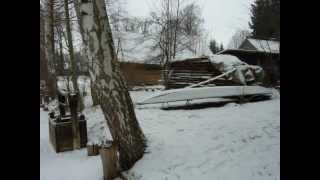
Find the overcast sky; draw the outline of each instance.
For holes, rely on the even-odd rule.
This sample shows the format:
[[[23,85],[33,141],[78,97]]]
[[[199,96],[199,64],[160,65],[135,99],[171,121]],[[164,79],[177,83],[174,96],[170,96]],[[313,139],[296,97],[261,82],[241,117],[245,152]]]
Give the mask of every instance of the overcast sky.
[[[219,43],[223,43],[225,48],[228,44],[230,39],[237,29],[249,29],[248,24],[250,17],[250,4],[252,4],[254,0],[194,0],[202,9],[202,16],[205,20],[204,25],[206,29],[210,34],[209,37],[216,39]],[[127,0],[127,7],[128,13],[134,16],[139,16],[141,17],[149,15],[150,11],[155,10],[154,3],[160,0]]]

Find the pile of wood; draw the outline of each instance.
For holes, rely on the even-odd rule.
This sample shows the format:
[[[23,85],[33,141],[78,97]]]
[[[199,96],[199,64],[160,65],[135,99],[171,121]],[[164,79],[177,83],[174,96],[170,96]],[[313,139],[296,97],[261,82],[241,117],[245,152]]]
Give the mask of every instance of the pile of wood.
[[[189,86],[193,84],[199,83],[206,80],[217,76],[223,73],[220,72],[220,71],[213,66],[212,65],[208,57],[200,57],[198,58],[192,58],[180,61],[176,61],[171,63],[170,66],[168,86],[168,89],[185,88],[183,87]],[[215,85],[217,86],[222,85],[226,86],[231,85],[235,85],[235,83],[223,77],[216,80],[210,84],[209,82],[207,85]]]

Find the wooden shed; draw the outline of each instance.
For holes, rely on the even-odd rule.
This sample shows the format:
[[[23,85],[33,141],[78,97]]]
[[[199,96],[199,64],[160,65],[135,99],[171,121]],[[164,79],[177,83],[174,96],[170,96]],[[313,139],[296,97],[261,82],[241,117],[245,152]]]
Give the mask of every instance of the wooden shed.
[[[259,39],[247,38],[240,46],[238,49],[227,49],[222,51],[216,54],[221,54],[232,55],[238,57],[242,61],[247,63],[247,64],[260,66],[265,70],[266,74],[264,84],[277,84],[280,79],[280,42],[272,40],[265,40]]]

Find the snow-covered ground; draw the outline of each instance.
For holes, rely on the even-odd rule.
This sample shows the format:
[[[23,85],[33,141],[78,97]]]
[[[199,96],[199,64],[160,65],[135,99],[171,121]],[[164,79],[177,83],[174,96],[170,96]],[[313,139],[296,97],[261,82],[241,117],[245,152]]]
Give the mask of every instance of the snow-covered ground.
[[[87,154],[86,149],[79,150],[60,153],[56,154],[51,145],[49,141],[48,122],[48,117],[47,112],[40,110],[40,179],[43,180],[102,180],[102,165],[100,161],[99,156],[92,157],[88,157]]]
[[[151,180],[176,179],[187,180],[191,179],[240,180],[275,180],[280,179],[280,100],[278,95],[271,100],[239,105],[234,103],[230,103],[224,106],[190,110],[163,110],[153,106],[136,107],[136,114],[142,128],[148,139],[148,151],[127,174],[128,179]],[[46,112],[40,111],[40,122],[41,126],[40,137],[40,160],[41,166],[40,170],[41,180],[95,180],[102,180],[103,173],[100,156],[88,157],[86,153],[86,149],[56,154],[49,143],[48,136],[48,121]],[[102,132],[108,137],[108,133],[101,131],[97,132],[98,127],[106,127],[100,110],[92,107],[84,112],[88,119],[88,137],[90,142],[96,140]],[[157,92],[147,91],[132,91],[131,96],[135,103]]]

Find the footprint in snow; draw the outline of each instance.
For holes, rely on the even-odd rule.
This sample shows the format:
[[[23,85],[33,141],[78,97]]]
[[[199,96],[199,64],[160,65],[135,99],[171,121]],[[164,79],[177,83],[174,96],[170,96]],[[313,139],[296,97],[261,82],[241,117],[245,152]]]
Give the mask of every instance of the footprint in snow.
[[[188,117],[189,119],[194,118],[200,118],[200,116],[196,115],[189,115]]]

